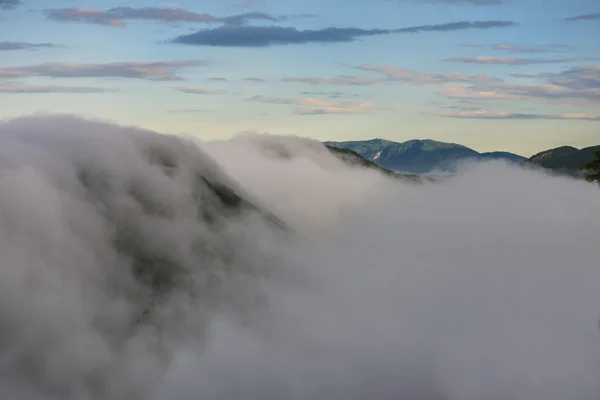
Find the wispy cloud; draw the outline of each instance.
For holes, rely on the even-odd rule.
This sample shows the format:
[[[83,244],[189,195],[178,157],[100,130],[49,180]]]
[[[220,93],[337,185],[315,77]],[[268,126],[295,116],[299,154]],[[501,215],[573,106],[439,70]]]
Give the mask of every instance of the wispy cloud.
[[[357,69],[378,73],[383,75],[387,81],[397,81],[409,84],[422,85],[430,85],[443,84],[453,82],[464,82],[468,83],[483,82],[481,83],[498,81],[498,79],[488,75],[461,73],[441,73],[435,74],[418,72],[408,69],[400,68],[393,66],[367,65],[361,65]]]
[[[9,10],[14,9],[20,5],[20,0],[0,0],[0,9],[5,10]]]
[[[457,57],[445,59],[444,61],[492,65],[520,65],[541,64],[564,63],[573,62],[578,60],[571,58],[545,59],[529,58],[511,58],[499,57],[479,56],[474,57]]]
[[[175,88],[175,89],[185,93],[192,94],[213,95],[217,95],[226,93],[226,91],[219,89],[213,88],[197,87],[193,86],[190,86],[186,87],[179,87]]]
[[[549,75],[549,82],[553,84],[575,90],[596,89],[600,90],[600,65],[581,65],[556,74]]]
[[[340,114],[350,115],[363,114],[380,108],[369,102],[356,103],[350,102],[334,102],[326,100],[311,98],[288,98],[264,96],[259,95],[246,99],[249,101],[256,101],[266,103],[291,105],[295,106],[294,111],[296,114],[305,115]]]
[[[237,7],[248,8],[252,7],[258,4],[261,4],[265,2],[265,0],[243,0],[236,4]]]
[[[362,86],[393,82],[399,82],[414,85],[436,85],[454,82],[464,82],[469,83],[480,82],[497,81],[499,80],[488,75],[461,73],[443,73],[439,74],[423,73],[393,66],[373,65],[361,65],[356,68],[362,71],[376,73],[380,76],[350,76],[328,77],[292,77],[284,78],[283,81],[303,83],[315,85]]]
[[[533,53],[531,54],[540,53],[563,52],[573,51],[576,50],[576,47],[571,45],[550,44],[546,45],[516,45],[510,44],[503,43],[499,44],[496,44],[490,47],[495,50],[508,52],[515,53]]]
[[[497,100],[513,99],[584,105],[600,105],[600,65],[581,65],[556,74],[543,74],[547,82],[540,84],[516,84],[503,81],[480,83],[465,87],[461,86],[442,89],[440,93],[448,98],[461,99]]]
[[[489,108],[488,105],[480,102],[476,102],[472,100],[459,100],[454,103],[449,104],[442,103],[438,101],[431,102],[439,108],[444,109],[448,109],[464,111],[481,111]]]
[[[126,20],[142,20],[166,23],[179,23],[183,22],[192,23],[216,23],[236,25],[242,24],[252,20],[273,21],[277,21],[277,18],[267,14],[259,12],[252,12],[223,17],[217,17],[210,14],[198,13],[178,8],[165,8],[149,7],[143,8],[121,7],[117,7],[106,10],[77,8],[49,9],[44,12],[49,19],[65,22],[80,22],[104,25],[118,27],[124,26]]]
[[[167,112],[174,113],[202,113],[211,112],[215,110],[201,109],[174,109],[176,110],[171,110]]]
[[[211,81],[216,81],[227,82],[228,80],[228,79],[220,77],[211,77],[207,79]]]
[[[29,66],[9,67],[0,68],[0,78],[19,78],[39,76],[59,78],[83,78],[98,77],[103,78],[108,77],[115,78],[133,78],[157,81],[173,81],[182,79],[173,72],[183,67],[206,65],[206,61],[159,61],[157,62],[125,62],[98,64],[56,63],[47,63]]]
[[[116,14],[96,9],[72,8],[66,8],[62,9],[54,9],[44,10],[47,18],[63,22],[81,22],[102,25],[116,27],[120,27],[124,26],[123,18]]]
[[[340,92],[335,91],[331,92],[322,92],[308,91],[304,91],[300,94],[307,96],[325,96],[329,98],[334,99],[345,97],[359,97],[359,96],[355,94],[351,94]]]
[[[342,76],[333,78],[321,77],[292,77],[284,78],[283,81],[290,82],[303,83],[315,85],[329,85],[352,86],[370,85],[383,82],[386,79],[377,77],[377,78],[361,76]]]
[[[249,77],[247,78],[245,78],[244,81],[249,82],[259,83],[263,83],[267,81],[261,78]]]
[[[477,48],[519,54],[530,54],[553,53],[558,53],[571,52],[577,50],[576,46],[570,45],[556,44],[534,45],[501,43],[489,45],[485,44],[478,44],[468,43],[466,44],[462,44],[461,47],[468,48]]]
[[[317,30],[301,30],[291,27],[269,26],[231,26],[227,25],[211,29],[202,30],[191,34],[178,36],[171,42],[188,45],[234,47],[264,47],[274,45],[285,45],[315,43],[329,43],[352,42],[362,37],[393,34],[431,32],[446,32],[473,29],[487,29],[514,26],[516,22],[502,21],[463,21],[442,24],[413,26],[397,29],[377,29],[339,28],[333,27]]]
[[[568,69],[560,73],[516,74],[511,74],[517,78],[544,79],[545,83],[535,84],[526,84],[512,83],[489,75],[460,73],[424,73],[393,66],[377,65],[362,65],[355,68],[360,70],[379,74],[379,77],[361,76],[348,76],[328,78],[324,77],[285,78],[284,81],[293,82],[299,82],[314,85],[339,85],[343,86],[362,85],[370,85],[396,82],[407,85],[439,87],[441,96],[453,99],[464,100],[515,100],[538,101],[566,104],[585,105],[593,105],[600,104],[600,65],[582,65]]]
[[[0,41],[0,51],[26,50],[38,49],[42,48],[46,48],[63,47],[57,44],[47,43],[38,43],[18,42],[4,41]]]
[[[506,3],[506,0],[411,0],[409,1],[420,3],[426,3],[443,4],[441,3],[450,4],[468,4],[478,6],[500,5]]]
[[[522,73],[513,73],[509,76],[516,78],[535,79],[548,78],[552,76],[554,74],[550,73],[536,73],[532,74]]]
[[[75,86],[45,85],[29,85],[18,83],[8,83],[6,84],[0,84],[0,93],[23,94],[35,94],[58,93],[86,94],[110,92],[115,90],[95,87]]]
[[[460,111],[458,112],[424,112],[425,115],[461,119],[479,119],[502,120],[577,120],[600,121],[600,114],[543,114],[521,113],[500,112],[486,111]]]
[[[585,14],[567,18],[564,19],[567,21],[576,21],[593,20],[600,19],[600,13],[591,13],[589,14]]]

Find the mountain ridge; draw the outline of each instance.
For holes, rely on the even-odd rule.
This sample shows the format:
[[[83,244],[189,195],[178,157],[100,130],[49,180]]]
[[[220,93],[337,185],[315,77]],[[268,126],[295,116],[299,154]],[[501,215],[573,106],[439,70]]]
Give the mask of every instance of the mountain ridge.
[[[354,151],[366,159],[375,162],[382,167],[390,170],[404,172],[412,174],[424,174],[435,170],[448,171],[454,171],[458,162],[470,159],[501,159],[511,162],[521,163],[528,159],[517,154],[502,151],[496,152],[481,153],[466,146],[456,143],[443,142],[430,139],[413,139],[403,142],[396,142],[380,138],[359,141],[327,141],[323,142],[326,146],[346,149]]]

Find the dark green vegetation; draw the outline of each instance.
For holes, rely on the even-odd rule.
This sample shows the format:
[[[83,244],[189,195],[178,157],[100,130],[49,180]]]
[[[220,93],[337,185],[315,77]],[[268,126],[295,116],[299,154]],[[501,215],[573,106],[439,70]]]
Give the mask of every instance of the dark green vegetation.
[[[527,160],[531,163],[553,171],[559,173],[580,176],[585,174],[581,170],[583,165],[594,161],[594,153],[600,151],[600,145],[579,149],[569,146],[563,146],[538,153]]]
[[[586,173],[585,179],[591,182],[598,182],[600,185],[600,149],[594,153],[594,160],[590,162],[583,165],[582,168]]]
[[[175,287],[186,287],[186,282],[191,281],[191,274],[202,268],[207,277],[202,295],[205,300],[218,296],[220,275],[218,271],[212,272],[209,267],[213,264],[226,266],[234,262],[236,250],[227,246],[213,246],[213,238],[224,234],[226,223],[244,218],[253,214],[259,216],[267,224],[283,230],[287,229],[283,222],[274,215],[261,209],[246,199],[226,183],[218,181],[211,175],[200,169],[193,171],[188,182],[195,209],[190,215],[199,225],[206,228],[206,232],[199,235],[194,244],[193,258],[184,259],[171,249],[156,245],[149,239],[143,221],[173,221],[181,211],[164,203],[164,199],[155,192],[149,184],[142,179],[133,179],[129,182],[128,195],[132,201],[127,218],[122,213],[126,211],[120,209],[120,204],[114,202],[116,191],[120,189],[111,184],[102,171],[83,168],[78,173],[79,182],[85,190],[89,198],[96,202],[99,208],[106,210],[105,216],[114,233],[113,246],[120,258],[127,261],[133,276],[147,294],[137,317],[134,322],[138,324],[148,319],[156,307],[166,300]],[[158,168],[169,179],[174,179],[191,166],[184,164],[173,155],[168,154],[159,148],[146,150],[147,163]]]
[[[366,159],[375,163],[384,168],[395,171],[400,171],[415,174],[427,173],[433,170],[454,171],[456,167],[457,162],[470,159],[479,160],[500,159],[519,163],[527,159],[516,154],[504,152],[482,153],[458,144],[441,142],[432,140],[412,140],[400,143],[381,139],[373,139],[364,141],[330,142],[323,142],[328,146],[351,150],[357,153]]]

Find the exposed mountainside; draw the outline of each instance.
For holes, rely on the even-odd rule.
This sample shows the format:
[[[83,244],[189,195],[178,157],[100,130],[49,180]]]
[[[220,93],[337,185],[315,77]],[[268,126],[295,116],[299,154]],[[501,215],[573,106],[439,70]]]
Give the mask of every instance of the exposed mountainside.
[[[345,162],[350,165],[355,166],[359,166],[367,168],[371,168],[376,170],[386,175],[400,178],[404,178],[412,180],[418,180],[419,178],[417,175],[403,174],[398,173],[385,168],[372,161],[368,160],[353,150],[335,147],[326,145],[327,148],[335,155],[341,158]]]
[[[580,168],[585,164],[591,162],[594,158],[594,152],[599,151],[600,149],[600,145],[579,149],[569,146],[563,146],[541,152],[529,158],[529,162],[545,168],[550,169],[556,172],[578,175],[582,175]]]
[[[368,160],[372,161],[385,168],[396,171],[402,171],[416,174],[429,172],[435,170],[451,171],[455,169],[458,161],[470,159],[503,159],[514,162],[521,162],[526,159],[515,154],[503,152],[481,153],[467,147],[458,144],[441,142],[432,140],[412,140],[400,143],[381,139],[374,139],[363,141],[331,142],[324,142],[328,146],[352,150]]]

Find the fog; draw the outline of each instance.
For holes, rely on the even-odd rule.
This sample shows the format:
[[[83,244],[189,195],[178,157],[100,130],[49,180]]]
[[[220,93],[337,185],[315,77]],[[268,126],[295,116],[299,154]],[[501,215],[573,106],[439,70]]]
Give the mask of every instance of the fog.
[[[0,398],[29,400],[56,399],[365,399],[452,400],[597,400],[600,396],[600,191],[594,184],[497,162],[464,165],[455,176],[438,183],[408,183],[343,163],[317,142],[299,137],[245,134],[226,141],[208,143],[68,116],[33,116],[0,122]],[[208,183],[228,186],[254,206],[235,213],[218,202]],[[142,279],[134,272],[147,267],[168,285]],[[262,210],[273,213],[285,225],[273,224]]]

